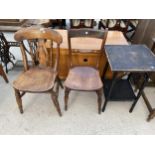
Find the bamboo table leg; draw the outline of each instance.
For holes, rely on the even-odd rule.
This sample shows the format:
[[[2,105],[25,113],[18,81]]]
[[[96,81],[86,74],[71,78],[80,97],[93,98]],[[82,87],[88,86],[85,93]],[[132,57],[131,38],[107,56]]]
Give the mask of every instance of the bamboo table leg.
[[[144,73],[144,79],[139,89],[139,91],[131,107],[129,111],[131,113],[132,112],[134,108],[137,103],[137,102],[141,96],[145,86],[147,84],[149,77],[147,73]]]
[[[155,109],[153,109],[149,101],[148,100],[148,99],[145,94],[143,90],[142,92],[142,96],[144,100],[150,114],[148,116],[147,121],[149,121],[155,117]]]
[[[149,121],[155,117],[155,108],[152,108],[152,107],[149,101],[144,92],[143,90],[142,95],[142,96],[147,107],[150,114],[148,116],[147,121]],[[155,38],[153,38],[153,44],[151,50],[154,51],[155,47]]]
[[[117,72],[114,72],[113,75],[112,82],[109,90],[108,95],[105,99],[104,106],[103,104],[102,112],[104,112],[106,108],[107,104],[107,103],[109,100],[114,86],[117,80],[116,76],[117,78]]]

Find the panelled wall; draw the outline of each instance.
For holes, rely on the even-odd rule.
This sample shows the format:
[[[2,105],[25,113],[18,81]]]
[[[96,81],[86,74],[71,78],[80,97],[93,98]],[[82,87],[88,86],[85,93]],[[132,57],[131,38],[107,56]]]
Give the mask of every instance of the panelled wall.
[[[137,30],[133,39],[133,43],[136,44],[145,44],[150,48],[151,48],[153,43],[152,38],[155,38],[155,20],[153,19],[144,19],[140,20],[140,21],[138,25]]]
[[[155,19],[142,19],[144,20],[140,20],[140,22],[137,28],[137,30],[135,35],[133,39],[133,43],[136,44],[146,44],[151,50],[153,43],[152,38],[155,38]],[[155,82],[155,73],[154,73],[150,75],[151,80],[154,82]],[[155,51],[153,51],[154,52],[155,54]]]

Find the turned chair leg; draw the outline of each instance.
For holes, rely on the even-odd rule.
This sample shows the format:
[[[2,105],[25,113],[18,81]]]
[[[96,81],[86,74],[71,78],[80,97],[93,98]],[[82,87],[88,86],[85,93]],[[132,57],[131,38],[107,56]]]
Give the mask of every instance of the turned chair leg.
[[[59,116],[62,116],[61,110],[59,104],[57,97],[57,95],[55,94],[56,93],[52,91],[51,96],[53,102],[55,107],[56,107],[57,113],[58,111]]]
[[[16,99],[21,115],[23,112],[22,101],[21,96],[19,90],[18,90],[14,88]]]
[[[7,77],[5,73],[1,64],[0,65],[0,75],[2,76],[6,83],[8,83],[9,82]]]
[[[64,98],[65,104],[65,108],[66,112],[68,108],[68,100],[69,94],[71,90],[72,89],[70,89],[66,87],[65,88],[65,94]]]
[[[98,90],[96,90],[96,91],[98,98],[98,113],[101,114],[101,110],[102,100],[102,96],[103,92],[102,88]]]

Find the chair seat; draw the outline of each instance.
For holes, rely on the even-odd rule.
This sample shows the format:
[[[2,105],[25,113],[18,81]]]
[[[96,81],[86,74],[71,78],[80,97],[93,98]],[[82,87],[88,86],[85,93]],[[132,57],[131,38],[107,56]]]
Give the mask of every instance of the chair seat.
[[[21,91],[36,92],[42,92],[50,90],[54,85],[54,83],[57,73],[53,71],[52,70],[51,68],[35,67],[28,70],[29,71],[24,72],[18,76],[18,77],[13,83],[13,87]]]
[[[98,71],[95,69],[91,67],[75,67],[71,69],[70,70],[66,80],[64,84],[65,86],[71,89],[80,90],[97,90],[103,87],[103,85]]]

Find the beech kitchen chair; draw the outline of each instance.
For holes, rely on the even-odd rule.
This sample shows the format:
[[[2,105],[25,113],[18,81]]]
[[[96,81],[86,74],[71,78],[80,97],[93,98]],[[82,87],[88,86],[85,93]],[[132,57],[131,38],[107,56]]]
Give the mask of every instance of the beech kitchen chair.
[[[101,111],[102,98],[103,90],[103,86],[99,72],[99,63],[101,55],[104,49],[104,45],[106,40],[107,32],[107,30],[103,31],[99,30],[87,29],[72,29],[68,31],[68,35],[69,53],[69,61],[70,69],[67,77],[64,83],[65,89],[65,98],[64,96],[65,104],[65,110],[67,110],[68,106],[68,97],[71,90],[86,91],[93,91],[97,93],[98,99],[98,112],[100,115]],[[96,58],[96,65],[95,67],[89,66],[78,66],[73,64],[72,57],[73,53],[77,51],[77,49],[74,50],[72,47],[72,39],[76,39],[74,38],[79,38],[83,39],[90,38],[99,39],[101,40],[101,44],[98,51],[100,54],[100,56]],[[79,52],[84,53],[88,52],[89,51],[84,49],[83,50],[79,50]],[[94,53],[94,51],[92,48],[89,52]]]

